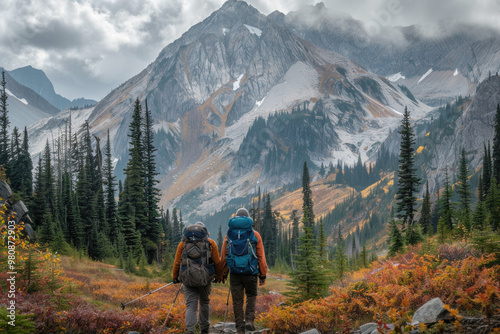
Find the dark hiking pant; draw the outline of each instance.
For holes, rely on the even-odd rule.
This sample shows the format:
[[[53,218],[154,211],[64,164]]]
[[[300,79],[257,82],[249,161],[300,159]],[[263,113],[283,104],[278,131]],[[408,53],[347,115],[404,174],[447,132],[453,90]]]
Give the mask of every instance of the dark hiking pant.
[[[238,333],[245,333],[245,322],[253,322],[255,318],[255,307],[256,303],[258,279],[257,275],[240,275],[230,273],[230,288],[232,297],[236,328]],[[245,311],[243,310],[244,298],[246,294],[246,307]]]
[[[186,328],[186,332],[195,332],[196,323],[199,322],[201,333],[208,333],[210,325],[210,307],[209,303],[210,301],[209,297],[211,290],[211,282],[208,285],[200,287],[189,287],[184,284],[184,293],[186,304],[186,312],[185,316]],[[199,313],[197,317],[198,307],[199,305]]]

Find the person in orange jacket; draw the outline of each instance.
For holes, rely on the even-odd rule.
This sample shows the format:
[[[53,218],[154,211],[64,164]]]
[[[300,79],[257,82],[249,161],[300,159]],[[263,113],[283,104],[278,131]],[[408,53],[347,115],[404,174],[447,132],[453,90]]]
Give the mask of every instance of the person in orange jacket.
[[[210,304],[211,283],[214,276],[216,282],[222,281],[222,268],[218,248],[216,242],[208,237],[209,233],[203,223],[199,222],[195,224],[187,227],[184,231],[184,238],[179,244],[177,248],[172,274],[173,283],[180,283],[182,280],[186,305],[186,312],[185,317],[186,329],[186,333],[190,334],[194,334],[196,324],[199,320],[201,334],[208,334],[210,326]],[[205,266],[210,267],[208,277],[203,277],[201,284],[199,278],[192,279],[188,277],[189,273],[186,256],[185,248],[190,247],[186,232],[192,226],[206,234],[206,240],[209,244],[212,263]],[[197,315],[199,305],[199,317]],[[198,267],[196,273],[200,272]],[[214,273],[210,273],[213,269]]]
[[[267,266],[262,238],[259,233],[252,228],[253,221],[249,215],[248,210],[244,208],[240,208],[228,223],[229,230],[224,239],[221,251],[221,266],[224,275],[222,281],[224,283],[229,271],[230,273],[230,290],[232,297],[237,334],[244,334],[245,330],[250,331],[255,331],[254,321],[255,319],[255,310],[258,282],[260,286],[265,285],[267,270]],[[235,257],[246,256],[245,261],[241,261],[235,260]],[[245,294],[247,299],[245,312],[243,309],[244,298]]]

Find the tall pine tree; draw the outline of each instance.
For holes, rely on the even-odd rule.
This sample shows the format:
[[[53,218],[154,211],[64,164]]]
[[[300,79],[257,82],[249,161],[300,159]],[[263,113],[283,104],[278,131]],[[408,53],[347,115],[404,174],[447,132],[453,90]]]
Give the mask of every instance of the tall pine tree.
[[[308,206],[304,206],[304,214],[302,219],[304,232],[301,238],[301,242],[299,248],[299,253],[295,261],[295,270],[290,274],[291,278],[289,285],[291,289],[289,296],[293,302],[300,302],[311,299],[317,299],[326,295],[329,285],[325,271],[320,265],[318,252],[313,232],[313,228],[310,224],[309,210]]]
[[[404,230],[407,224],[412,225],[414,217],[416,198],[415,194],[420,180],[416,174],[416,169],[414,165],[414,151],[415,137],[410,122],[410,114],[407,108],[405,107],[400,133],[401,137],[398,175],[397,206],[397,217],[402,219],[402,225]]]
[[[105,196],[105,217],[107,224],[109,228],[109,239],[116,241],[118,240],[118,235],[120,232],[120,226],[118,221],[117,212],[117,207],[115,198],[116,186],[116,178],[113,173],[113,167],[109,129],[108,128],[107,134],[107,138],[105,152],[105,158],[103,170],[104,174]]]
[[[159,173],[156,170],[154,139],[153,120],[146,101],[146,108],[144,117],[143,136],[144,159],[145,181],[145,199],[147,207],[147,224],[143,241],[148,261],[151,262],[156,254],[156,245],[159,241],[160,232],[160,228],[158,207],[160,190],[156,186],[157,182],[156,178]]]
[[[302,219],[304,223],[309,226],[314,227],[314,214],[313,207],[312,194],[310,186],[310,177],[307,163],[305,160],[303,167],[302,187],[303,197],[303,210],[308,209],[308,215],[307,220]]]
[[[432,226],[431,219],[431,205],[429,189],[428,180],[426,183],[426,191],[424,195],[423,202],[421,210],[421,217],[419,221],[419,223],[424,234],[428,235],[432,235],[434,231]]]
[[[456,187],[459,198],[459,213],[461,220],[465,227],[469,230],[471,229],[471,194],[470,187],[468,179],[469,170],[468,169],[466,157],[464,148],[462,149],[460,157],[460,161],[458,179],[458,183]]]
[[[450,183],[448,174],[448,170],[446,168],[445,173],[445,187],[442,196],[440,200],[440,216],[439,220],[443,222],[444,227],[450,232],[453,228],[453,221],[454,213],[452,201],[452,189]]]
[[[295,267],[290,276],[292,277],[290,285],[293,291],[289,294],[293,301],[298,302],[310,299],[316,299],[322,297],[327,293],[328,287],[328,282],[325,270],[320,265],[318,249],[316,239],[314,236],[314,219],[312,214],[313,210],[312,195],[310,187],[310,177],[306,162],[304,162],[303,173],[303,215],[302,220],[304,233],[301,238],[298,254],[294,263]]]

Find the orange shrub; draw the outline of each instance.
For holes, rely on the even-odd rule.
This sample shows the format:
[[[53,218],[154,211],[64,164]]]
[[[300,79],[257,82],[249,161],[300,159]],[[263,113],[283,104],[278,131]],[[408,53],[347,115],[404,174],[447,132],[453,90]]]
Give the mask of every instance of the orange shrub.
[[[447,258],[457,257],[457,261],[449,261],[438,256],[422,255],[411,252],[378,265],[366,274],[364,278],[345,287],[331,286],[331,296],[315,301],[307,301],[300,304],[280,308],[275,307],[269,312],[260,315],[259,321],[276,333],[297,333],[315,327],[321,332],[345,332],[351,326],[382,317],[382,321],[390,321],[396,314],[402,319],[407,319],[408,315],[429,300],[439,296],[444,303],[463,310],[480,310],[487,315],[500,312],[500,281],[499,277],[500,265],[487,269],[484,265],[492,260],[492,255],[481,257],[463,256],[463,252],[457,256],[447,250]]]

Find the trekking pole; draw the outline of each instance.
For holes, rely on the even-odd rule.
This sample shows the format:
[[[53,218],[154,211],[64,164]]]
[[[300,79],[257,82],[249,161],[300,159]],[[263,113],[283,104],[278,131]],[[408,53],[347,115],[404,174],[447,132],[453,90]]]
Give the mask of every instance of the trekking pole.
[[[122,310],[124,310],[126,305],[130,304],[138,300],[151,294],[160,290],[173,284],[173,282],[170,283],[165,285],[155,290],[151,291],[145,295],[144,295],[133,300],[129,302],[125,303],[122,302],[121,305]]]
[[[231,292],[230,286],[228,290],[228,295],[226,305],[226,307],[224,319],[222,330],[223,334],[224,332],[224,331],[226,320],[227,315],[228,311],[229,299]]]
[[[166,325],[168,320],[173,307],[180,292],[183,285],[182,282],[181,284],[178,291],[177,292],[170,309],[164,322],[162,328],[165,328]]]

